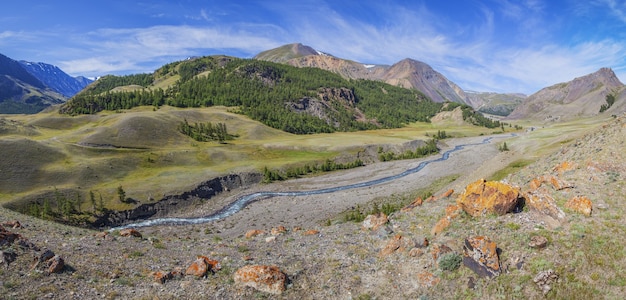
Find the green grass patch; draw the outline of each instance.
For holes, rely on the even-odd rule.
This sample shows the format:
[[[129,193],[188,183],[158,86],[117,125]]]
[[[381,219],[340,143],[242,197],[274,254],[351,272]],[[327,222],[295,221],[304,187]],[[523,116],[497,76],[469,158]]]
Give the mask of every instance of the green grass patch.
[[[503,179],[510,174],[516,172],[526,166],[534,162],[535,161],[531,160],[524,159],[522,160],[518,160],[511,163],[504,168],[496,172],[490,177],[487,179],[490,181],[498,181]]]

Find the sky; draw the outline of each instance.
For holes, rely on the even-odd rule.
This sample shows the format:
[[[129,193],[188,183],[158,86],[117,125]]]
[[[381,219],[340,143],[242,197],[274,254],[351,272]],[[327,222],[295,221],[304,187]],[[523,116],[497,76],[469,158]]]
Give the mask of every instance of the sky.
[[[139,0],[75,1],[65,0],[47,1],[22,0],[4,2],[0,11],[0,53],[14,59],[54,64],[72,76],[98,77],[109,74],[120,75],[152,72],[164,64],[194,56],[221,54],[250,58],[262,51],[293,43],[300,43],[335,56],[368,64],[392,64],[406,58],[418,60],[428,64],[465,90],[489,92],[517,92],[531,94],[545,87],[592,73],[603,67],[611,67],[620,79],[626,79],[626,2],[615,0],[421,0],[406,1],[376,0],[335,1],[309,0],[216,1],[212,0]]]

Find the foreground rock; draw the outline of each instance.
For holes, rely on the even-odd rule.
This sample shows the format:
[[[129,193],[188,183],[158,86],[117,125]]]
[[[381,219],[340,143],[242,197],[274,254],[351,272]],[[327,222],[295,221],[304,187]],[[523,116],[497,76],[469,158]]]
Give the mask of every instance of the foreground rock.
[[[591,216],[592,212],[592,203],[590,199],[586,197],[582,196],[579,196],[572,198],[565,203],[565,207],[582,214],[586,216]]]
[[[559,276],[556,272],[551,269],[549,269],[549,270],[538,273],[533,279],[533,280],[542,291],[545,296],[552,288],[551,285],[557,281]]]
[[[501,267],[498,253],[498,249],[495,242],[484,236],[477,236],[473,237],[465,238],[465,243],[463,249],[463,264],[482,277],[491,277],[498,276],[501,272]]]
[[[520,197],[520,192],[519,188],[510,185],[502,182],[488,181],[482,179],[470,184],[466,187],[465,191],[458,199],[458,205],[466,212],[472,216],[476,217],[483,216],[490,214],[495,214],[500,216],[515,210],[519,203]]]
[[[190,275],[198,277],[206,277],[209,272],[214,273],[222,268],[221,267],[218,261],[210,259],[205,256],[197,256],[197,258],[187,269],[185,273],[186,275]]]
[[[236,271],[234,278],[235,283],[242,284],[264,292],[275,294],[280,294],[285,291],[286,287],[287,276],[276,266],[256,265],[249,265],[243,267]]]

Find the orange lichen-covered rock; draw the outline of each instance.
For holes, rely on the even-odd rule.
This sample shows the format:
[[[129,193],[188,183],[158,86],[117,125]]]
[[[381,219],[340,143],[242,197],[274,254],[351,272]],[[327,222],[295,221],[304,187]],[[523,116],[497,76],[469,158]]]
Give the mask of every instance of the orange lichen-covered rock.
[[[455,190],[451,189],[442,194],[439,198],[447,198],[451,196],[453,196],[451,195],[455,192],[453,191]]]
[[[234,279],[235,283],[242,284],[264,292],[275,294],[281,294],[284,290],[285,292],[287,277],[277,266],[257,265],[248,265],[241,268],[235,272]]]
[[[573,198],[572,198],[566,202],[565,207],[582,214],[586,216],[591,216],[592,212],[592,203],[590,199],[584,196],[577,196]]]
[[[254,236],[265,234],[265,231],[256,229],[251,229],[253,230],[249,230],[245,233],[245,237],[249,239],[249,238],[256,237]]]
[[[534,211],[544,215],[550,216],[552,218],[556,221],[562,221],[565,217],[565,213],[556,205],[556,201],[543,189],[539,189],[537,190],[526,193],[525,201],[525,205],[529,207],[531,211]]]
[[[215,260],[212,260],[205,256],[197,256],[197,258],[187,269],[185,273],[187,275],[191,275],[199,277],[205,277],[209,271],[213,273],[221,269],[219,262]]]
[[[120,236],[128,237],[130,236],[142,238],[142,234],[140,232],[133,228],[126,228],[119,231]]]
[[[543,179],[542,177],[539,177],[532,179],[529,184],[529,189],[531,190],[535,190],[539,188],[543,183]]]
[[[404,252],[413,248],[416,246],[415,242],[409,238],[400,235],[396,235],[388,241],[384,248],[380,250],[379,256],[386,256],[396,252]]]
[[[445,216],[439,220],[431,230],[431,234],[433,235],[437,235],[444,231],[445,229],[451,225],[451,219],[449,219],[449,218]]]
[[[569,161],[565,161],[553,168],[553,171],[561,175],[566,172],[572,170],[576,168],[578,166],[573,162]]]
[[[434,227],[431,230],[431,234],[434,235],[440,234],[444,230],[449,226],[450,226],[452,219],[453,219],[459,216],[461,209],[462,208],[458,205],[448,205],[445,210],[446,215],[436,223]]]
[[[285,227],[281,225],[280,226],[272,228],[271,230],[271,234],[275,236],[286,232],[287,231]]]
[[[411,211],[415,208],[422,205],[423,203],[423,201],[421,197],[417,197],[413,202],[406,206],[401,209],[402,212],[407,212]]]
[[[457,202],[462,209],[469,214],[475,217],[482,216],[493,213],[499,215],[503,215],[514,210],[518,204],[520,197],[520,189],[505,183],[481,179],[470,184],[466,187],[465,191],[459,198]]]
[[[567,188],[571,188],[574,186],[573,185],[555,176],[550,176],[544,181],[549,182],[550,182],[554,188],[554,189],[558,190],[562,190]]]
[[[501,267],[496,243],[484,236],[466,237],[463,249],[464,256],[463,259],[463,264],[480,276],[485,277],[493,277],[499,275],[501,272]]]
[[[167,272],[157,271],[152,274],[155,281],[156,282],[162,284],[163,284],[168,280],[172,278],[173,278],[173,274],[171,272]]]
[[[303,235],[316,235],[320,233],[320,231],[318,230],[310,229],[312,230],[308,230],[303,233]]]
[[[376,230],[385,224],[389,221],[387,216],[384,212],[379,212],[379,213],[372,215],[368,215],[364,220],[362,223],[362,228],[367,229]]]

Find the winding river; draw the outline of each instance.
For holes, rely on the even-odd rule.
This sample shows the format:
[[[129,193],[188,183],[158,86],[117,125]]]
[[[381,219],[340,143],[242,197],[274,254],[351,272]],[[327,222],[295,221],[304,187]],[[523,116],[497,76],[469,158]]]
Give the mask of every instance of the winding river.
[[[494,137],[488,137],[478,143],[461,144],[444,152],[441,157],[434,159],[424,161],[415,167],[398,174],[377,179],[358,183],[327,188],[304,191],[276,192],[258,192],[242,196],[238,198],[218,211],[207,216],[190,218],[162,218],[147,220],[113,228],[110,231],[128,228],[134,228],[161,225],[182,225],[199,224],[217,221],[228,217],[238,212],[253,202],[279,196],[288,196],[292,197],[321,194],[326,194],[346,190],[367,187],[386,183],[418,172],[431,163],[443,161],[447,160],[451,154],[467,147],[485,144],[490,142]],[[514,134],[505,136],[516,136]]]

